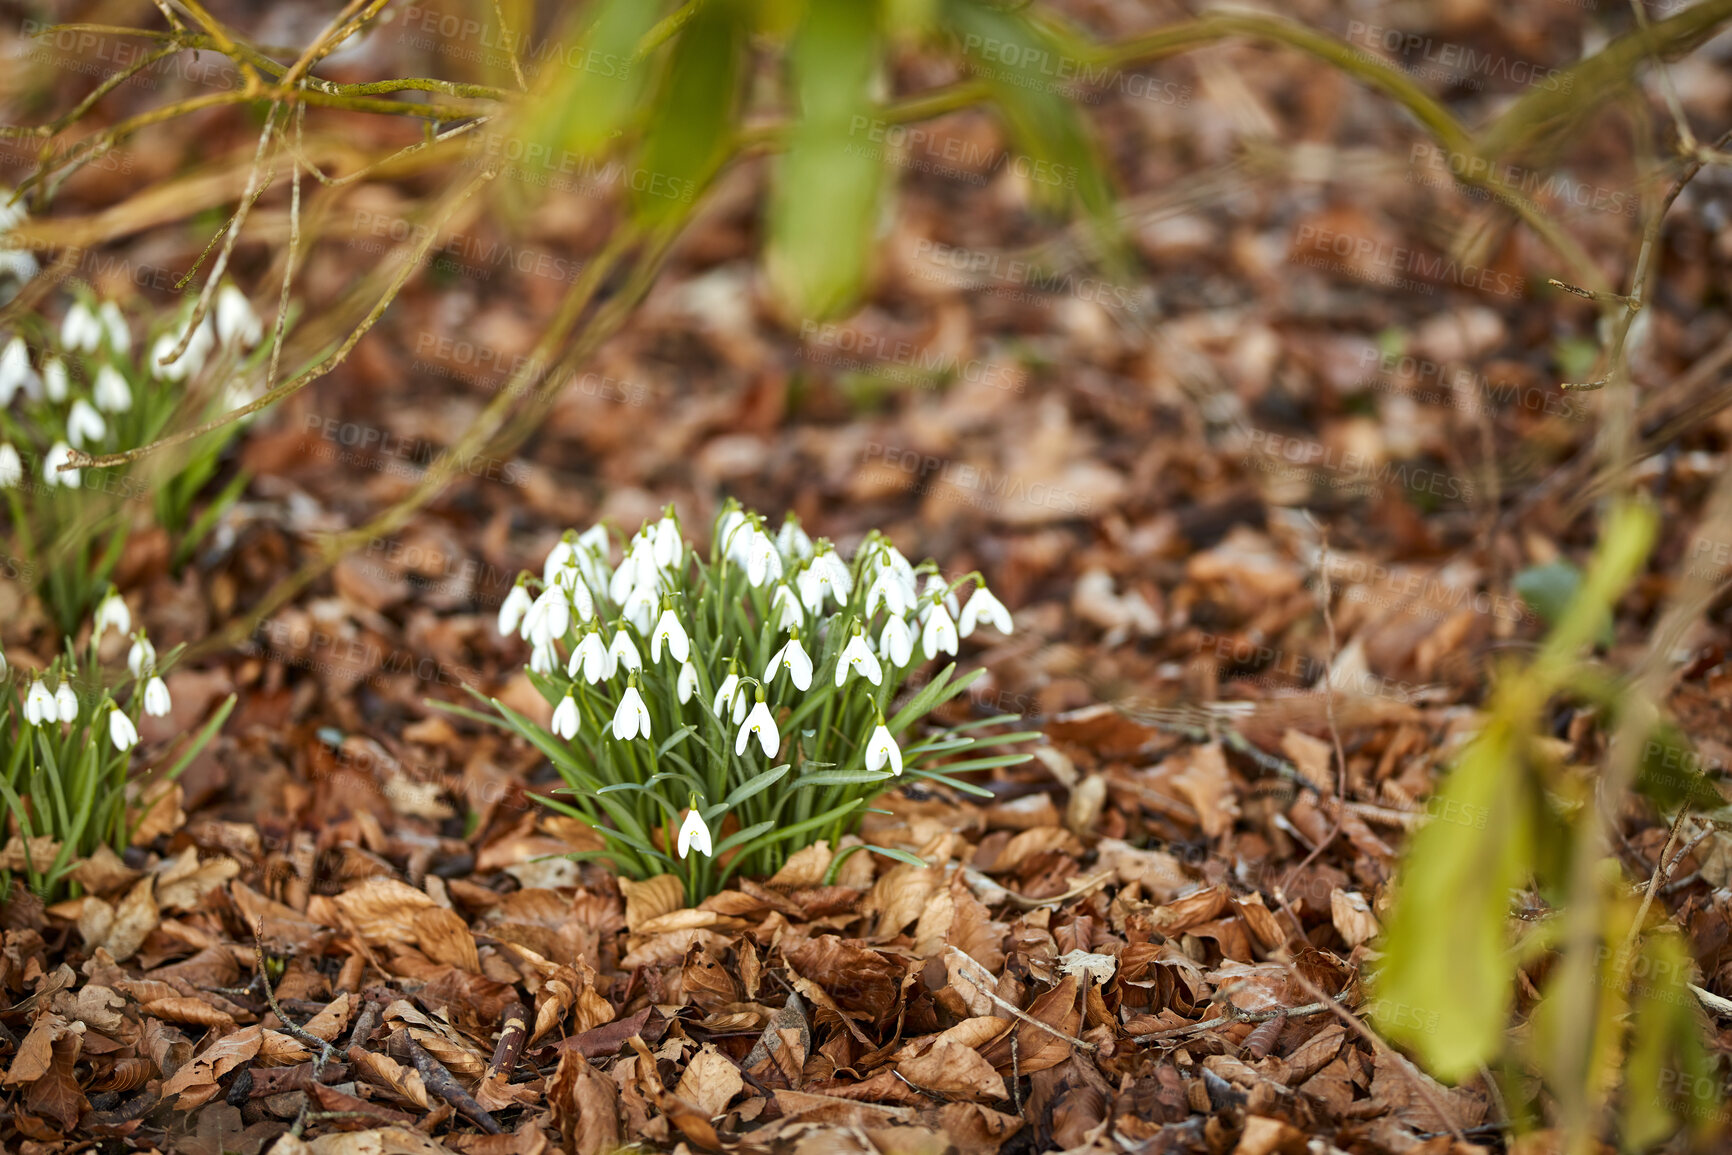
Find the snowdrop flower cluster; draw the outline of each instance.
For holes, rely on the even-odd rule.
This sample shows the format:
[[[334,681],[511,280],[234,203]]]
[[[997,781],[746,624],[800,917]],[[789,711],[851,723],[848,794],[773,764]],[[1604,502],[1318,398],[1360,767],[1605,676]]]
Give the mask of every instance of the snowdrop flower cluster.
[[[706,548],[689,541],[672,508],[626,537],[599,526],[565,533],[548,553],[539,575],[523,573],[498,610],[498,630],[528,643],[530,676],[552,710],[545,727],[495,702],[502,724],[534,742],[554,760],[569,788],[547,802],[593,824],[609,843],[607,857],[639,877],[681,868],[694,901],[713,890],[735,869],[774,871],[786,855],[821,837],[835,842],[855,827],[867,801],[906,774],[929,778],[963,790],[972,786],[933,765],[937,754],[997,743],[998,736],[931,738],[912,742],[914,723],[972,682],[948,667],[929,679],[921,669],[931,658],[958,656],[961,640],[986,627],[1008,635],[1013,619],[977,573],[947,580],[931,560],[914,566],[886,536],[874,531],[847,557],[830,540],[814,540],[791,513],[776,525],[730,501],[713,525]],[[1023,759],[1023,755],[1003,755],[965,767],[978,770]]]

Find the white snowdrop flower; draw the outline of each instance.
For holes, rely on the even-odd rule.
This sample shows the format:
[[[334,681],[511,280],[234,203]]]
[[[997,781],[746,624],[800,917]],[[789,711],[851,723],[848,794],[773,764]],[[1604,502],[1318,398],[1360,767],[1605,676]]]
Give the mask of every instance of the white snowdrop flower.
[[[129,609],[118,593],[111,587],[109,592],[98,606],[94,616],[94,631],[96,639],[100,640],[106,630],[111,627],[115,629],[124,636],[131,631],[131,618]]]
[[[111,709],[109,719],[109,733],[112,743],[118,751],[125,752],[137,745],[139,738],[137,730],[133,723],[118,707]]]
[[[31,254],[25,251],[0,245],[0,279],[11,278],[21,282],[33,279],[39,270],[39,265]]]
[[[605,526],[597,524],[578,537],[575,558],[586,582],[593,589],[599,591],[608,588],[612,574],[608,563],[610,544]]]
[[[813,559],[813,569],[819,572],[839,606],[846,604],[852,593],[853,579],[848,567],[830,543],[824,542],[819,548]]]
[[[886,565],[893,570],[902,581],[906,589],[911,593],[915,590],[915,571],[909,560],[885,538],[882,553],[880,557],[881,564]]]
[[[577,677],[581,667],[583,679],[592,686],[608,675],[609,663],[606,649],[597,631],[591,630],[585,632],[572,653],[567,666],[568,677]]]
[[[208,314],[193,333],[180,357],[164,364],[163,358],[171,356],[185,331],[184,324],[177,331],[160,336],[152,347],[149,363],[153,374],[161,380],[183,381],[197,374],[203,367],[217,340]]]
[[[575,552],[570,531],[565,534],[550,551],[544,561],[543,576],[543,584],[553,584],[559,571],[564,568]]]
[[[775,720],[760,692],[736,738],[736,756],[743,756],[752,736],[757,736],[766,758],[774,757],[780,743],[780,737]]]
[[[631,740],[641,735],[647,739],[651,737],[651,719],[646,705],[636,685],[632,684],[626,690],[616,711],[612,724],[612,733],[616,740]]]
[[[984,585],[980,585],[971,596],[961,613],[959,627],[960,637],[970,637],[982,619],[1007,637],[1013,630],[1013,622],[1009,611]]]
[[[933,606],[926,620],[921,637],[922,648],[928,658],[935,657],[941,651],[954,655],[958,653],[959,644],[956,627],[949,614],[942,604]]]
[[[737,674],[731,668],[729,673],[720,685],[713,701],[712,712],[718,718],[722,717],[731,705],[733,723],[738,725],[743,718],[748,708],[746,699]]]
[[[14,488],[22,480],[24,471],[22,460],[16,449],[9,443],[0,444],[0,488]]]
[[[69,680],[63,678],[55,694],[56,709],[59,720],[66,723],[71,723],[76,721],[78,713],[78,700]]]
[[[57,404],[65,401],[69,393],[70,385],[70,378],[64,362],[56,357],[50,357],[44,360],[41,374],[45,396],[48,400]]]
[[[252,348],[262,337],[262,325],[246,296],[234,284],[225,284],[219,289],[214,306],[216,332],[222,346]]]
[[[899,749],[887,727],[881,719],[870,737],[865,755],[865,766],[871,770],[880,770],[888,763],[893,773],[899,777],[902,772],[902,761]]]
[[[97,373],[93,387],[93,398],[98,408],[111,413],[130,411],[133,401],[130,388],[122,374],[111,365],[104,365]]]
[[[108,344],[116,353],[125,354],[131,351],[131,333],[126,320],[115,301],[105,301],[99,306],[98,316],[103,326]]]
[[[677,847],[678,855],[682,860],[686,858],[689,851],[695,849],[707,857],[713,856],[711,833],[695,806],[687,811],[678,834]]]
[[[599,557],[605,559],[608,553],[610,542],[605,525],[598,523],[582,533],[578,538],[578,545]]]
[[[498,614],[497,627],[501,636],[508,636],[517,633],[527,611],[531,608],[533,599],[521,579],[512,588],[503,601]]]
[[[574,616],[580,619],[591,617],[596,612],[593,596],[584,581],[580,567],[574,557],[555,574],[554,584],[568,593],[573,608]]]
[[[798,520],[793,513],[789,511],[777,535],[776,543],[779,552],[790,561],[813,557],[813,542],[800,525]]]
[[[647,586],[638,586],[630,593],[621,609],[621,616],[632,623],[640,633],[650,633],[650,627],[658,601],[655,588]]]
[[[129,671],[136,678],[143,677],[146,671],[154,669],[157,657],[154,647],[142,632],[136,637],[129,651],[127,661]]]
[[[22,388],[28,393],[33,393],[40,383],[30,362],[28,349],[23,339],[15,336],[0,353],[0,407],[10,405],[17,391]]]
[[[736,505],[732,503],[721,516],[717,524],[716,535],[721,555],[743,565],[749,556],[752,533],[747,515]]]
[[[58,720],[58,707],[54,696],[40,679],[32,680],[31,687],[27,695],[24,709],[27,722],[33,726]]]
[[[44,481],[47,486],[63,485],[69,488],[78,488],[81,484],[81,470],[75,469],[62,471],[60,467],[72,459],[72,448],[63,441],[56,441],[44,457],[43,472]]]
[[[0,651],[0,678],[5,677],[7,670],[7,663],[3,651]]]
[[[801,603],[810,614],[817,615],[822,612],[823,600],[828,588],[827,583],[815,565],[809,564],[796,573],[794,581]]]
[[[66,422],[67,437],[73,446],[82,448],[86,439],[93,441],[100,441],[106,436],[107,428],[106,423],[96,409],[80,397],[73,403]]]
[[[778,631],[784,631],[796,628],[803,623],[802,602],[789,585],[783,583],[777,585],[772,601],[771,612],[772,628]]]
[[[797,689],[805,691],[810,688],[812,673],[812,662],[802,647],[796,630],[792,632],[784,646],[773,655],[766,667],[763,679],[766,684],[770,683],[781,669],[787,669],[791,680]]]
[[[531,657],[529,667],[533,672],[544,675],[550,674],[556,665],[557,655],[551,642],[544,643],[538,642],[532,644]]]
[[[669,607],[662,612],[651,637],[652,661],[659,662],[664,641],[670,654],[676,660],[686,663],[690,653],[689,639],[673,608]]]
[[[684,544],[677,525],[672,516],[665,516],[654,526],[653,547],[653,557],[660,568],[673,568],[678,566],[683,554]]]
[[[75,301],[64,316],[60,331],[60,345],[67,350],[82,352],[95,352],[100,346],[104,336],[102,323],[82,301]]]
[[[152,676],[147,683],[144,692],[144,713],[154,717],[165,717],[170,713],[172,706],[170,693],[162,677]]]
[[[524,618],[521,628],[523,636],[537,646],[550,646],[568,632],[571,621],[570,599],[565,591],[557,586],[549,586],[534,600]]]
[[[612,678],[622,667],[630,671],[640,671],[643,665],[640,655],[633,642],[624,629],[620,628],[616,632],[607,652],[607,665],[606,676]]]
[[[751,539],[750,552],[746,567],[748,582],[755,588],[760,588],[768,581],[780,580],[783,574],[783,564],[772,539],[759,529]]]
[[[853,634],[839,657],[835,677],[835,685],[841,688],[851,670],[864,677],[875,686],[881,683],[882,671],[878,657],[874,655],[857,623]]]
[[[905,614],[915,606],[915,596],[894,571],[887,567],[882,567],[868,591],[865,614],[869,617],[875,614],[880,604],[886,605],[892,615]]]
[[[174,382],[184,381],[190,374],[191,370],[187,357],[183,356],[177,360],[164,364],[163,359],[172,353],[177,343],[176,338],[168,333],[157,337],[151,346],[147,361],[147,367],[152,376],[159,380]]]
[[[912,662],[914,642],[912,632],[904,619],[896,615],[891,615],[886,621],[880,636],[878,649],[879,655],[899,668],[908,666]]]
[[[937,600],[941,594],[943,604],[954,620],[960,609],[957,598],[941,575],[928,575],[921,596]]]
[[[578,733],[580,719],[578,707],[573,695],[568,692],[561,701],[554,711],[551,722],[553,733],[568,742]]]
[[[682,705],[687,703],[696,692],[698,688],[698,679],[696,667],[689,661],[684,661],[681,666],[676,685],[676,691],[678,700]]]

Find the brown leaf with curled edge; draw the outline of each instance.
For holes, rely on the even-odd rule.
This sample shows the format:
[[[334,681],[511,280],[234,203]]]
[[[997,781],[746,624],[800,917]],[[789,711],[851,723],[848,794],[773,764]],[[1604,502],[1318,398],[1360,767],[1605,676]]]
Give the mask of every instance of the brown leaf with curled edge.
[[[318,1038],[330,1042],[334,1042],[347,1025],[352,1015],[352,997],[346,991],[328,1004],[325,1008],[304,1024],[302,1029]]]
[[[178,1023],[186,1023],[227,1032],[233,1030],[236,1025],[233,1017],[201,999],[183,996],[173,996],[154,1000],[142,1006],[145,1014]]]
[[[878,1025],[888,1022],[899,1004],[903,966],[876,952],[832,936],[823,936],[783,942],[783,958],[794,970],[826,990],[843,1012]]]
[[[1098,869],[1113,869],[1122,885],[1140,884],[1145,894],[1156,903],[1166,902],[1195,883],[1177,857],[1164,851],[1138,849],[1119,839],[1103,839],[1096,845]]]
[[[1065,1062],[1075,1050],[1070,1042],[1028,1022],[1018,1020],[1014,1029],[981,1049],[981,1054],[1000,1074],[1011,1069],[1013,1054],[1011,1038],[1015,1038],[1015,1059],[1019,1072],[1024,1075],[1046,1070]],[[1055,987],[1034,999],[1025,1012],[1028,1016],[1057,1030],[1061,1035],[1075,1038],[1082,1019],[1077,997],[1078,981],[1076,975],[1069,975]]]
[[[1056,852],[1074,856],[1082,853],[1082,843],[1069,831],[1059,826],[1046,826],[1023,830],[1011,838],[989,864],[981,864],[980,869],[987,873],[997,874],[1015,871],[1037,855]]]
[[[451,1149],[416,1131],[400,1127],[387,1127],[375,1130],[348,1132],[336,1132],[324,1135],[306,1144],[307,1150],[313,1155],[454,1155]],[[277,1149],[273,1148],[271,1155],[278,1155]]]
[[[1317,788],[1320,795],[1330,797],[1336,793],[1333,746],[1328,742],[1296,729],[1287,729],[1281,739],[1281,750],[1290,760],[1303,778]]]
[[[1243,920],[1253,939],[1265,950],[1274,950],[1286,941],[1286,937],[1273,913],[1266,905],[1260,893],[1253,892],[1245,896],[1233,896],[1230,900],[1231,907]]]
[[[957,1149],[975,1155],[991,1155],[1020,1130],[1024,1123],[1022,1116],[999,1112],[975,1103],[954,1102],[939,1107],[938,1118],[941,1126]]]
[[[720,1007],[741,1001],[742,990],[734,974],[725,967],[700,943],[695,943],[687,953],[682,972],[682,986],[689,1002],[705,1012],[713,1011]]]
[[[746,1088],[738,1067],[711,1044],[705,1044],[692,1058],[675,1089],[675,1094],[695,1106],[711,1118],[721,1115],[734,1098]]]
[[[790,993],[785,1004],[772,1018],[741,1064],[742,1069],[762,1082],[773,1071],[791,1087],[799,1087],[806,1057],[811,1050],[811,1032],[802,1000],[797,993]]]
[[[333,902],[353,924],[355,928],[370,944],[413,942],[417,940],[416,919],[424,911],[438,908],[429,895],[407,884],[388,877],[376,876],[365,880],[334,897]]]
[[[202,906],[204,897],[238,875],[241,869],[240,863],[223,855],[200,864],[197,847],[189,845],[180,856],[167,862],[157,873],[156,899],[161,908],[169,910],[193,910]]]
[[[664,1116],[692,1142],[709,1150],[717,1150],[723,1145],[707,1115],[700,1113],[700,1108],[665,1089],[657,1073],[655,1059],[642,1039],[634,1036],[628,1043],[638,1054],[635,1070],[640,1092],[661,1111]]]
[[[149,935],[159,924],[160,918],[153,891],[154,881],[150,876],[141,879],[112,907],[96,897],[87,899],[78,921],[81,935],[92,952],[99,948],[107,950],[115,962],[123,962],[131,958]]]
[[[860,914],[877,917],[873,938],[877,941],[886,941],[899,935],[904,928],[918,919],[933,894],[943,884],[942,868],[917,867],[910,864],[899,864],[880,877],[860,905]]]
[[[136,781],[128,785],[128,795],[137,805],[128,807],[128,828],[132,831],[130,841],[131,846],[146,846],[160,837],[174,833],[185,824],[186,816],[182,809],[183,793],[179,781],[159,782],[146,786]]]
[[[104,843],[74,869],[71,876],[82,886],[88,894],[103,895],[114,893],[134,882],[140,873],[128,867],[114,850]]]
[[[232,1031],[216,1038],[204,1052],[196,1056],[162,1084],[161,1094],[165,1100],[177,1095],[174,1105],[177,1110],[186,1111],[199,1107],[216,1096],[219,1090],[218,1081],[232,1069],[256,1057],[263,1042],[263,1029],[259,1024],[237,1031]]]
[[[784,890],[793,890],[820,886],[834,858],[830,845],[826,840],[820,840],[792,854],[780,869],[767,881],[767,885]]]
[[[1253,1115],[1246,1118],[1239,1142],[1232,1155],[1304,1155],[1308,1150],[1308,1138],[1304,1132],[1279,1119]]]
[[[1228,907],[1228,889],[1223,885],[1204,888],[1155,909],[1148,914],[1148,926],[1164,935],[1170,936],[1219,917]]]
[[[45,1073],[30,1085],[24,1094],[24,1104],[31,1112],[51,1117],[60,1122],[62,1131],[71,1132],[88,1105],[75,1077],[73,1069],[81,1050],[81,1038],[77,1032],[70,1032],[52,1044],[52,1059]]]
[[[19,874],[33,867],[37,870],[43,870],[53,863],[61,847],[61,843],[46,835],[33,837],[26,842],[14,834],[7,842],[4,849],[0,849],[0,868]]]
[[[421,951],[436,962],[455,967],[472,974],[480,974],[481,968],[477,945],[464,919],[454,911],[436,905],[415,911],[412,922],[415,940]]]
[[[952,1038],[937,1036],[931,1045],[919,1053],[898,1063],[897,1072],[916,1088],[952,1098],[1003,1100],[1009,1097],[1004,1081],[989,1062],[975,1050]]]
[[[1339,1054],[1346,1039],[1346,1027],[1337,1022],[1331,1022],[1296,1049],[1285,1058],[1289,1067],[1288,1085],[1297,1086],[1328,1065]]]
[[[684,883],[677,875],[662,874],[640,882],[623,878],[618,880],[621,893],[625,899],[625,916],[628,931],[635,933],[644,922],[686,907]]]
[[[431,1110],[431,1104],[420,1073],[399,1064],[386,1054],[366,1050],[358,1046],[351,1046],[347,1052],[347,1058],[354,1068],[356,1075],[368,1082],[425,1111]]]
[[[1204,833],[1212,839],[1229,832],[1240,813],[1229,770],[1219,743],[1211,743],[1191,748],[1185,770],[1167,780],[1171,787],[1193,806],[1199,816],[1199,823]]]
[[[242,882],[234,881],[229,884],[230,897],[241,914],[249,930],[257,930],[267,947],[277,950],[305,950],[317,940],[330,935],[333,928],[254,891]]]
[[[1366,899],[1362,894],[1335,889],[1331,895],[1331,912],[1333,925],[1349,947],[1356,947],[1381,933],[1381,928]]]
[[[601,1152],[614,1150],[622,1136],[618,1108],[619,1090],[612,1081],[600,1073],[578,1051],[568,1050],[560,1056],[559,1064],[547,1087],[547,1100],[554,1124],[563,1136],[563,1149],[583,1155],[597,1155]]]
[[[32,1082],[42,1077],[50,1067],[53,1057],[52,1044],[69,1027],[64,1019],[54,1014],[45,1014],[38,1017],[21,1043],[5,1076],[0,1085],[11,1086]]]

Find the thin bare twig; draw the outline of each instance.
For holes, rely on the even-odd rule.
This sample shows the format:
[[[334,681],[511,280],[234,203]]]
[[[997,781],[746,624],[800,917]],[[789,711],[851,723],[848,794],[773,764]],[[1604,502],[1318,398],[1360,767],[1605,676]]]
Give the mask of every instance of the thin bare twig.
[[[997,981],[986,968],[955,946],[950,944],[946,949],[980,977],[971,976],[977,988],[994,1004],[1020,1021],[1029,1024],[1090,1054],[1098,1053],[1098,1046],[1081,1039],[1071,1036],[1056,1028],[1033,1017],[997,995],[993,989]]]

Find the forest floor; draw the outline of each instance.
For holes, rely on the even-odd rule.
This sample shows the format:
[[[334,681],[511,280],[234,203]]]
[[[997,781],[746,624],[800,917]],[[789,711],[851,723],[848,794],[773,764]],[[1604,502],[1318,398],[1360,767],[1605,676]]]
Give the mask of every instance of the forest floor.
[[[1595,305],[1546,286],[1555,259],[1495,201],[1468,196],[1402,113],[1295,53],[1226,44],[1106,83],[1092,113],[1120,181],[1134,267],[1117,277],[1090,263],[1085,229],[1048,220],[989,114],[947,115],[906,149],[899,195],[868,304],[845,325],[789,326],[769,306],[756,259],[764,167],[731,171],[645,304],[510,461],[482,461],[398,534],[357,551],[238,646],[173,671],[174,714],[144,729],[147,752],[192,728],[232,691],[240,701],[217,740],[154,807],[126,855],[92,858],[78,874],[86,896],[46,908],[20,891],[0,911],[0,1146],[17,1151],[538,1152],[568,1146],[784,1152],[1271,1152],[1501,1150],[1508,1105],[1483,1079],[1438,1085],[1364,1029],[1362,985],[1407,833],[1438,815],[1427,804],[1450,755],[1473,732],[1494,661],[1531,649],[1546,627],[1512,583],[1524,569],[1588,556],[1599,394],[1564,394],[1597,348]],[[688,527],[706,527],[727,495],[776,519],[788,508],[848,551],[872,526],[953,574],[979,569],[1015,615],[1015,634],[966,641],[963,662],[990,672],[949,716],[1013,713],[1046,736],[1031,763],[985,776],[992,804],[911,788],[890,794],[860,836],[922,855],[924,870],[858,853],[824,886],[829,846],[687,910],[678,894],[561,857],[595,836],[530,801],[557,780],[535,751],[430,708],[478,692],[545,719],[521,643],[494,628],[500,599],[567,529],[605,521],[628,532],[672,502]],[[227,468],[251,475],[245,496],[191,567],[175,576],[160,540],[134,538],[119,583],[160,649],[206,637],[312,554],[313,535],[361,524],[406,494],[433,453],[472,423],[611,220],[606,197],[552,195],[511,235],[490,219],[451,243],[342,367],[251,426]],[[1731,352],[1732,180],[1722,168],[1699,175],[1667,218],[1659,290],[1630,349],[1645,437],[1700,400]],[[1645,450],[1637,478],[1665,517],[1654,563],[1618,608],[1607,665],[1631,665],[1680,566],[1732,563],[1727,545],[1690,538],[1732,420],[1718,408]],[[1620,284],[1635,254],[1645,157],[1620,122],[1557,161],[1563,185],[1510,172]],[[1431,35],[1545,72],[1578,56],[1591,8],[1438,4]],[[1676,864],[1661,893],[1712,991],[1732,994],[1728,842],[1716,832]],[[1668,704],[1712,770],[1732,759],[1732,649],[1724,598],[1695,633]],[[307,295],[343,287],[402,223],[391,186],[367,185],[308,255]],[[0,638],[13,664],[44,663],[59,644],[39,605],[0,582]],[[1727,123],[1732,72],[1700,55],[1671,69],[1683,105],[1700,123]],[[140,150],[138,171],[85,173],[62,194],[69,212],[94,212],[181,159]],[[1650,876],[1669,829],[1646,805],[1630,805],[1619,850],[1633,878]],[[112,248],[139,266],[185,269],[207,237],[145,233]],[[1506,75],[1427,78],[1465,115],[1519,89]],[[1604,741],[1591,715],[1562,708],[1553,731],[1563,758],[1592,764]],[[221,110],[177,128],[239,141],[252,130]],[[493,1054],[509,1019],[528,1027],[520,1058],[500,1069]],[[269,962],[281,1019],[253,979],[256,929]],[[91,83],[69,72],[43,81],[63,108]],[[1347,1008],[1269,1018],[1322,990]],[[1334,8],[1301,3],[1299,18],[1346,27]],[[267,256],[244,242],[240,276]]]

